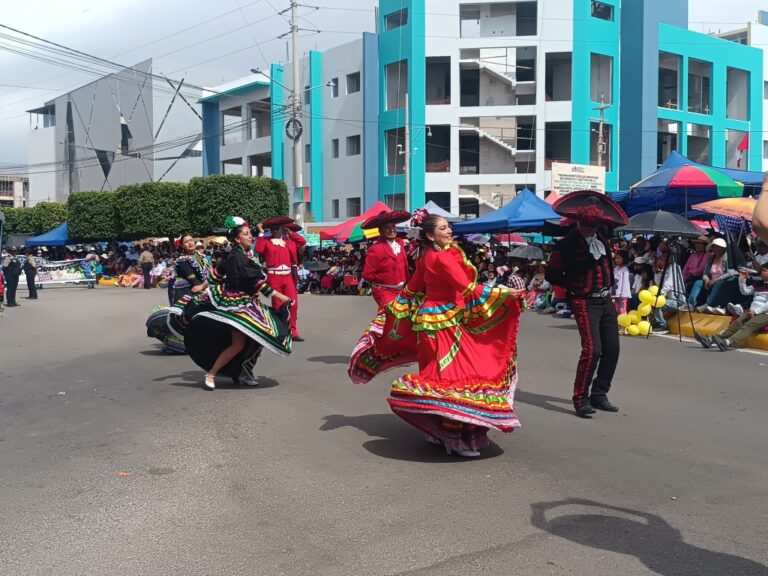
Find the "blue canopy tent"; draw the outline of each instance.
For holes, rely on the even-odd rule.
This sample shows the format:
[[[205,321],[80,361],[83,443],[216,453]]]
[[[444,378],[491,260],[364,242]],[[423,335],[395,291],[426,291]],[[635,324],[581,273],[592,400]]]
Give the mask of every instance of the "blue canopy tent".
[[[499,209],[482,217],[452,225],[455,234],[482,233],[508,231],[538,231],[542,229],[545,221],[560,218],[558,214],[553,211],[551,206],[537,196],[533,192],[526,188],[519,193],[513,200]]]
[[[30,238],[26,240],[26,246],[64,246],[68,244],[68,224],[65,222],[59,226],[43,234]]]

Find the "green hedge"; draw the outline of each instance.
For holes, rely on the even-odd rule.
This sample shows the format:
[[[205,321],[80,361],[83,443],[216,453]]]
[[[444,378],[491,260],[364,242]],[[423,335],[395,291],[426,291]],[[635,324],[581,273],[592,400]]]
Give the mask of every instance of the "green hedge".
[[[243,217],[250,223],[254,224],[272,216],[288,214],[289,204],[288,194],[284,182],[269,178],[257,178],[238,175],[210,175],[212,176],[190,179],[188,201],[190,231],[197,235],[207,235],[217,229],[221,229],[227,216],[234,215]]]
[[[68,219],[67,204],[47,202],[41,202],[33,207],[6,208],[2,210],[6,217],[5,230],[6,234],[42,234],[60,225]]]
[[[112,192],[80,192],[71,194],[68,198],[69,216],[68,225],[70,239],[81,241],[97,241],[117,239],[121,237],[121,230],[120,223],[116,209],[116,194]]]
[[[115,207],[121,223],[121,236],[126,239],[136,239],[151,236],[177,236],[189,230],[189,223],[187,205],[188,185],[184,183],[163,182],[120,186],[116,191]]]

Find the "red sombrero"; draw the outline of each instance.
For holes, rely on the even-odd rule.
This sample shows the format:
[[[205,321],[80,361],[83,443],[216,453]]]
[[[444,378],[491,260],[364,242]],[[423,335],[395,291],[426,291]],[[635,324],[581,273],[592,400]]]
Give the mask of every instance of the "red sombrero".
[[[295,222],[294,220],[286,216],[276,216],[270,218],[266,220],[262,223],[262,227],[266,229],[276,227],[285,226],[291,224]]]
[[[360,228],[365,229],[371,229],[378,228],[388,223],[400,223],[408,220],[411,218],[411,214],[406,211],[381,211],[378,215],[371,217],[364,221]]]
[[[571,220],[593,225],[621,226],[628,224],[628,217],[620,206],[605,194],[589,190],[583,190],[568,194],[558,199],[552,206],[555,212]]]
[[[287,229],[293,232],[298,232],[303,230],[303,228],[298,224],[294,222],[286,225],[285,226]]]

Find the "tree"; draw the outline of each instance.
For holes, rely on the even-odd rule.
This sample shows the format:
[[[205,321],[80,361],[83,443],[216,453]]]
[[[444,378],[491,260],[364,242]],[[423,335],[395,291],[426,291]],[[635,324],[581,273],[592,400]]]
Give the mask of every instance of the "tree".
[[[121,186],[116,191],[115,207],[120,220],[122,238],[135,239],[151,236],[176,236],[189,230],[187,203],[188,197],[188,185],[184,183],[167,182],[155,182]]]
[[[213,175],[202,178],[194,178],[190,181],[188,203],[191,232],[197,235],[207,235],[217,229],[221,229],[227,216],[237,215],[243,217],[250,223],[254,224],[273,216],[288,214],[289,204],[287,190],[284,182],[266,177],[249,177],[238,175]]]
[[[31,217],[33,232],[36,234],[42,234],[59,226],[68,220],[68,209],[66,204],[62,203],[44,202],[40,202],[30,209],[32,213]]]
[[[71,194],[68,198],[69,218],[69,234],[71,238],[81,241],[110,241],[119,238],[121,233],[119,220],[115,207],[115,192],[79,192]]]

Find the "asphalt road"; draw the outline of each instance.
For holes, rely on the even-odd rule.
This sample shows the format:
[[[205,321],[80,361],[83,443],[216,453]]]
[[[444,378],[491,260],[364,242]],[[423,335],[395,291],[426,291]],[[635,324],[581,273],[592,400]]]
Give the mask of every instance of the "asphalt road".
[[[600,413],[591,421],[575,418],[568,401],[579,341],[572,321],[526,313],[520,335],[520,388],[516,403],[523,427],[511,435],[491,434],[496,446],[479,461],[447,457],[389,412],[385,401],[390,377],[383,375],[367,386],[355,386],[346,379],[346,358],[375,307],[367,297],[302,296],[299,324],[306,339],[287,360],[265,352],[260,361],[260,388],[219,387],[213,394],[201,390],[202,374],[187,357],[165,357],[144,333],[145,314],[164,297],[159,290],[56,288],[43,290],[39,300],[5,312],[0,327],[0,575],[291,575],[557,575],[768,576],[768,402],[767,355],[711,352],[666,338],[624,339],[620,369],[610,399],[622,408],[620,415]]]

